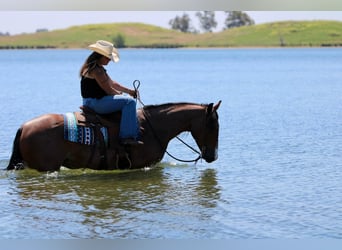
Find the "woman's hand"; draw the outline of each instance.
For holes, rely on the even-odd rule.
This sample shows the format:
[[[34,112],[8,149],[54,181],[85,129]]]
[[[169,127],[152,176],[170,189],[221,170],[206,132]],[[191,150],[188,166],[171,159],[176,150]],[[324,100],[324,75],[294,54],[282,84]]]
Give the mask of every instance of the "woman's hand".
[[[138,90],[129,90],[128,94],[134,98],[137,98],[138,94]]]

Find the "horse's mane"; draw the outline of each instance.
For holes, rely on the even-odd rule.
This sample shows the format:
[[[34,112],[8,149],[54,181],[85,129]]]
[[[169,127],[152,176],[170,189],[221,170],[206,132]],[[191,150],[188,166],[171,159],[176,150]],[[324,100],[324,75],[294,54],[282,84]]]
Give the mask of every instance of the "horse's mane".
[[[202,104],[186,102],[172,102],[168,103],[159,104],[151,105],[145,105],[143,108],[144,110],[149,111],[153,109],[166,109],[172,106],[172,107],[185,106],[189,105],[190,106],[207,106],[207,104]]]

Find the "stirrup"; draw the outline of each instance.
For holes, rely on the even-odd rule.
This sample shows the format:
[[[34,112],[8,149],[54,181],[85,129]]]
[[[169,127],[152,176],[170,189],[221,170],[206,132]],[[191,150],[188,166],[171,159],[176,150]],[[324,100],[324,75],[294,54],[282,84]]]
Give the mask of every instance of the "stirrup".
[[[129,165],[128,168],[131,169],[132,165],[132,163],[129,157],[128,153],[125,153],[124,157],[125,161],[126,159]],[[120,168],[119,165],[120,156],[117,152],[116,157],[116,169],[119,169]]]

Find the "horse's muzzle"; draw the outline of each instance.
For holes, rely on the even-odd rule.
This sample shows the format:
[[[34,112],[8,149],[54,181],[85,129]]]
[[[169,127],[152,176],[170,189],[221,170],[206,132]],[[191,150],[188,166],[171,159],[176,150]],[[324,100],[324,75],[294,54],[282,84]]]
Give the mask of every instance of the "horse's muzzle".
[[[218,152],[217,148],[210,149],[206,148],[205,147],[202,151],[202,158],[208,163],[210,163],[216,160],[218,157],[217,150]]]

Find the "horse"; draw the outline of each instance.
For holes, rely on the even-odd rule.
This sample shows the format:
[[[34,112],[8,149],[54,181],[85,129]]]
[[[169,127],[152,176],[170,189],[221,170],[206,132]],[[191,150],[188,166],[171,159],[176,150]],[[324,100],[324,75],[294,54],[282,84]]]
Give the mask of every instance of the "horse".
[[[101,117],[102,123],[109,127],[109,143],[104,146],[102,134],[97,132],[97,142],[93,145],[86,145],[69,141],[64,138],[66,118],[61,114],[45,114],[26,122],[18,129],[14,140],[12,154],[6,170],[14,170],[28,167],[40,171],[59,171],[61,166],[71,169],[86,168],[95,170],[125,168],[136,169],[151,166],[161,161],[167,149],[168,143],[179,134],[183,132],[190,132],[200,150],[199,157],[210,163],[216,160],[218,156],[218,146],[219,124],[217,110],[222,102],[205,104],[189,103],[168,103],[157,105],[150,105],[137,109],[137,113],[139,125],[139,138],[144,145],[120,145],[118,138],[119,121]],[[95,122],[88,122],[90,116],[76,111],[77,117],[85,116],[85,123],[91,124]]]

